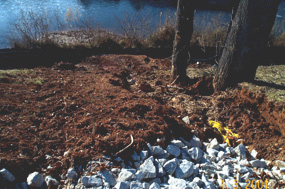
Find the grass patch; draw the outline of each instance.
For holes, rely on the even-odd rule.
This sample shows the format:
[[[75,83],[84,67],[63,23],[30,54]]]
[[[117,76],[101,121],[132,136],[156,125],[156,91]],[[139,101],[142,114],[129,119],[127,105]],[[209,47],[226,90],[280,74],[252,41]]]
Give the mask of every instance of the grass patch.
[[[13,69],[9,70],[0,70],[0,79],[6,78],[9,79],[10,83],[19,84],[25,84],[23,85],[30,84],[40,85],[44,84],[45,81],[43,77],[37,75],[37,74],[35,71],[27,69]]]
[[[6,76],[22,76],[27,75],[31,73],[31,71],[27,69],[13,69],[9,70],[0,70],[0,78],[2,78]]]

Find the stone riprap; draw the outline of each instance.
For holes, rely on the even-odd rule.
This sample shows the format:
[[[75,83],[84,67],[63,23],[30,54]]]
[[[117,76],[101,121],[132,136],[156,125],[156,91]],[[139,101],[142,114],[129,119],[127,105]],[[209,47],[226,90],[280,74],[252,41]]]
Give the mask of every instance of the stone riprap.
[[[81,166],[68,169],[66,173],[62,175],[61,183],[66,183],[63,185],[78,189],[93,188],[134,189],[139,188],[154,189],[167,188],[171,189],[178,188],[208,188],[212,189],[217,188],[235,188],[237,181],[240,188],[245,188],[249,181],[254,179],[260,183],[263,182],[264,188],[275,188],[285,182],[285,162],[278,160],[274,162],[267,161],[263,159],[255,159],[257,152],[249,153],[245,145],[240,144],[234,148],[224,144],[219,144],[216,138],[203,143],[196,135],[189,141],[182,138],[172,140],[165,149],[160,146],[148,144],[145,150],[138,152],[134,152],[127,161],[117,156],[111,157],[105,156],[101,159],[89,162],[84,170]],[[14,186],[20,188],[36,187],[47,188],[50,186],[57,186],[60,182],[48,175],[44,175],[37,172],[32,173],[27,177],[27,182],[19,183],[15,183],[15,178],[9,170],[3,168],[0,172],[0,184],[9,187]],[[95,171],[98,164],[104,164],[111,168],[109,170]],[[121,168],[113,167],[115,165],[121,164]]]

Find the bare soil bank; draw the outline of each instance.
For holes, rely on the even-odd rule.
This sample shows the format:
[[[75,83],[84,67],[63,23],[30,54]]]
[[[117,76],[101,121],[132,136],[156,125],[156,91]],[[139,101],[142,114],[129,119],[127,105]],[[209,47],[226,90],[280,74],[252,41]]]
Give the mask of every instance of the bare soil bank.
[[[205,141],[209,138],[217,137],[221,142],[221,135],[208,125],[208,120],[216,120],[229,127],[241,136],[243,143],[257,150],[259,157],[271,160],[285,160],[284,148],[285,125],[284,104],[278,105],[267,101],[263,94],[250,92],[245,89],[233,89],[223,92],[214,94],[211,87],[212,77],[196,77],[191,85],[182,89],[175,87],[166,87],[170,82],[169,74],[170,70],[170,59],[155,59],[142,55],[102,55],[89,57],[79,64],[60,63],[50,68],[45,67],[6,72],[1,73],[0,86],[0,139],[0,168],[5,167],[10,171],[20,180],[25,180],[28,174],[35,171],[51,175],[59,180],[61,175],[71,166],[83,165],[87,162],[103,155],[114,155],[130,143],[130,135],[134,136],[134,144],[126,151],[120,155],[127,158],[132,151],[142,149],[147,143],[156,144],[158,138],[166,140],[158,142],[163,145],[174,137],[192,138],[191,130],[196,129],[199,133],[200,137]],[[190,117],[190,125],[183,122],[182,118],[187,115]],[[196,66],[197,71],[201,68]],[[212,65],[202,65],[208,67]]]

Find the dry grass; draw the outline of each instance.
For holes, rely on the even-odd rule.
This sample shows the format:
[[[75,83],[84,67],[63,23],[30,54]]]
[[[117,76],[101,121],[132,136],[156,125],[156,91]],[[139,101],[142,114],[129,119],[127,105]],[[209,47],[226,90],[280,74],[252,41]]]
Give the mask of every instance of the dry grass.
[[[17,84],[30,84],[41,85],[44,83],[44,79],[43,77],[36,74],[33,70],[25,69],[12,69],[10,70],[0,70],[0,79],[6,78],[9,79],[10,82]]]
[[[285,88],[285,65],[273,65],[271,66],[260,66],[258,67],[255,79],[256,81],[268,83],[268,84],[272,86],[263,86],[245,82],[241,84],[241,86],[249,88],[250,90],[257,91],[261,91],[265,93],[269,100],[275,101],[276,102],[285,103],[285,89],[280,89],[281,87]],[[273,86],[276,85],[275,87]]]
[[[285,65],[273,65],[269,66],[259,66],[257,70],[255,80],[256,80],[256,84],[252,83],[244,82],[240,84],[242,87],[245,87],[255,92],[260,92],[265,93],[269,100],[280,103],[285,103]],[[200,69],[195,68],[188,68],[187,71],[187,75],[191,78],[197,78],[203,76],[213,76],[215,72],[216,68],[214,67],[209,67]]]

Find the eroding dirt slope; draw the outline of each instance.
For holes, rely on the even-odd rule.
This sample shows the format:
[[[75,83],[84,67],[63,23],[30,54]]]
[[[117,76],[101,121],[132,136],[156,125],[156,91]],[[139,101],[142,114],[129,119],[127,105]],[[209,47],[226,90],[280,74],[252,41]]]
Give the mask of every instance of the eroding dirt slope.
[[[192,137],[191,129],[196,129],[205,142],[208,138],[218,137],[221,141],[220,133],[208,126],[208,120],[215,120],[231,127],[244,138],[244,143],[253,147],[258,151],[260,156],[271,160],[278,159],[284,160],[284,119],[284,109],[268,102],[263,95],[257,96],[244,90],[235,89],[212,95],[211,82],[211,77],[195,78],[191,86],[182,89],[178,87],[168,87],[169,81],[170,59],[152,59],[145,56],[117,55],[108,55],[90,57],[80,64],[74,66],[64,63],[57,64],[52,68],[40,68],[12,73],[5,72],[1,74],[0,86],[0,135],[1,139],[0,148],[0,168],[5,167],[10,171],[20,180],[25,180],[29,173],[36,171],[51,175],[60,180],[60,175],[65,173],[68,167],[82,165],[87,162],[103,155],[114,155],[130,143],[131,134],[134,139],[134,144],[120,155],[127,158],[132,151],[142,149],[147,143],[156,144],[158,138],[165,139],[159,141],[162,146],[172,138],[181,136],[187,139]],[[185,124],[181,119],[188,114],[190,118],[190,125]]]

